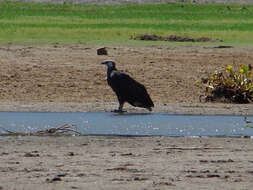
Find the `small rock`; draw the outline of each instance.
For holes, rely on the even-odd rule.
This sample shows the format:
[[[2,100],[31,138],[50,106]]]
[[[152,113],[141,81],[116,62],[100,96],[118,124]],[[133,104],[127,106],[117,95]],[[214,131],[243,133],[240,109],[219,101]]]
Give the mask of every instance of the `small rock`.
[[[136,177],[132,180],[137,181],[144,181],[148,180],[148,178],[142,177]]]
[[[216,174],[208,174],[207,177],[210,178],[218,177],[219,179],[220,175]]]
[[[68,174],[66,173],[61,173],[63,174],[58,174],[57,177],[64,177]]]
[[[176,186],[174,184],[167,182],[157,182],[159,183],[153,182],[153,186]]]
[[[46,182],[51,183],[59,181],[61,181],[63,180],[59,177],[55,177],[51,179],[48,179],[47,177]]]
[[[225,173],[232,173],[230,174],[235,173],[237,172],[233,170],[227,170],[229,171],[225,171]]]
[[[248,172],[246,173],[253,174],[253,171],[251,170],[250,171],[246,171]]]
[[[186,170],[183,172],[188,173],[197,173],[197,170]]]
[[[231,159],[227,159],[229,160],[212,160],[211,163],[226,163],[235,162]]]
[[[108,171],[123,171],[127,170],[126,167],[117,167],[115,168],[111,168],[105,169]]]
[[[113,178],[112,181],[126,181],[122,178]]]
[[[208,160],[199,160],[199,162],[204,163],[208,163]]]
[[[130,153],[125,153],[121,154],[121,156],[132,156],[134,154]]]
[[[186,177],[193,178],[205,178],[205,176],[203,175],[186,175]]]
[[[210,170],[201,170],[200,173],[210,173]]]
[[[234,182],[242,182],[243,180],[239,178],[240,179],[235,179]]]
[[[83,177],[88,176],[84,173],[80,173],[75,176],[79,177]]]
[[[97,49],[97,55],[108,55],[108,53],[105,47]]]
[[[231,176],[228,175],[224,176],[224,179],[229,179],[230,177]]]
[[[39,154],[31,153],[25,153],[24,157],[40,157],[40,155]]]
[[[70,152],[66,155],[70,156],[74,156],[75,155],[74,152]]]
[[[0,155],[2,156],[3,155],[8,155],[10,154],[6,152],[2,152]]]

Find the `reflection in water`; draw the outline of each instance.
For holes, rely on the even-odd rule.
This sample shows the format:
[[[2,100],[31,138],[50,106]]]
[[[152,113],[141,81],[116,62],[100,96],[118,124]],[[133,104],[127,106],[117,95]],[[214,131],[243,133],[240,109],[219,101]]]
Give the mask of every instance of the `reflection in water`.
[[[38,112],[34,113],[30,112],[0,112],[0,127],[13,131],[24,132],[32,132],[40,130],[43,130],[59,126],[65,124],[72,124],[76,126],[78,131],[85,135],[89,134],[98,135],[150,135],[173,136],[249,136],[253,136],[253,131],[250,127],[245,128],[246,124],[243,117],[231,116],[197,116],[173,115],[162,113],[161,114],[155,113],[127,113],[97,112],[91,113],[93,112],[61,113],[42,113]],[[253,120],[253,118],[248,117],[249,122]],[[7,133],[2,130],[0,130],[1,134]]]

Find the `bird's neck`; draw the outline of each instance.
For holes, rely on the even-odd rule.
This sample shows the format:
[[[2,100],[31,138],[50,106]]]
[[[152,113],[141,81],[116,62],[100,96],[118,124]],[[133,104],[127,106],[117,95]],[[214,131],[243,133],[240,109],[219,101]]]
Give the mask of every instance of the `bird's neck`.
[[[112,72],[118,70],[114,67],[108,67],[107,72],[107,79],[110,78]]]

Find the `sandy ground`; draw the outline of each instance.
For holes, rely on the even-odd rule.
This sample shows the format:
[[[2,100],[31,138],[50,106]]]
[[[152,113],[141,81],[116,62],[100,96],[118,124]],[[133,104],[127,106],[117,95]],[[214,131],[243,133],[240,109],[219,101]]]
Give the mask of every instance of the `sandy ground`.
[[[252,189],[253,179],[253,143],[252,139],[239,138],[206,138],[166,137],[100,137],[85,136],[81,137],[0,137],[0,189],[16,190],[23,189],[30,190],[39,189],[54,189],[58,190],[69,189],[79,189],[94,190],[101,189],[105,190],[132,189],[149,190],[182,189],[221,189],[236,190],[241,189],[248,190]]]
[[[101,190],[132,189],[148,190],[177,189],[252,189],[253,161],[253,141],[249,138],[232,138],[144,137],[112,137],[108,136],[54,137],[2,137],[0,139],[0,189],[7,190],[32,189],[48,189],[52,190],[73,189]],[[221,49],[212,47],[186,46],[182,47],[166,46],[147,46],[143,47],[123,46],[107,46],[109,56],[98,56],[95,51],[101,46],[79,45],[18,45],[9,44],[0,46],[0,111],[109,111],[117,107],[116,97],[106,83],[106,68],[100,62],[106,60],[115,60],[119,69],[128,73],[137,80],[145,85],[155,104],[154,112],[167,112],[174,113],[215,115],[219,114],[238,115],[253,115],[253,105],[246,105],[211,103],[199,103],[199,95],[203,94],[204,90],[194,85],[199,80],[231,63],[246,64],[252,63],[253,55],[253,48],[235,48]],[[127,105],[128,111],[144,111]]]
[[[97,50],[100,46],[78,45],[18,45],[9,44],[0,46],[0,110],[6,111],[108,111],[117,108],[117,101],[116,97],[106,82],[106,67],[99,63],[105,60],[112,60],[116,61],[118,69],[123,71],[129,74],[138,81],[145,85],[149,93],[155,104],[154,112],[166,111],[174,113],[205,114],[253,115],[253,105],[249,105],[202,103],[199,102],[199,96],[204,94],[204,89],[196,86],[196,82],[200,81],[202,77],[206,77],[218,70],[223,70],[229,64],[235,63],[240,64],[248,64],[252,63],[253,55],[253,48],[244,48],[238,47],[221,49],[213,47],[187,46],[182,47],[168,46],[112,46],[106,47],[108,51],[109,55],[105,56],[97,55]],[[126,105],[128,110],[136,110],[133,107]]]

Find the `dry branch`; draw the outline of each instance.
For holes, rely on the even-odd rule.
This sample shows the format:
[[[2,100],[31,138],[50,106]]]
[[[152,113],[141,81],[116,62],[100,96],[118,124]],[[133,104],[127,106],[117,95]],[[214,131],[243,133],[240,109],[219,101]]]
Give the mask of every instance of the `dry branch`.
[[[44,130],[40,130],[35,132],[21,132],[11,131],[1,127],[1,129],[8,133],[10,135],[18,135],[23,136],[40,135],[56,135],[65,133],[69,132],[73,132],[77,134],[81,135],[81,133],[74,129],[73,130],[74,125],[69,124],[65,124],[57,127]]]

